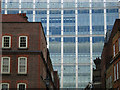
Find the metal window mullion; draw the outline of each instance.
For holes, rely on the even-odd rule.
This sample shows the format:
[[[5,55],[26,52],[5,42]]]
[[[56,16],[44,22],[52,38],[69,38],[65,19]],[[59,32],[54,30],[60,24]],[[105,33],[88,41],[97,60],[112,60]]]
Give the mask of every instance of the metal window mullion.
[[[75,37],[76,41],[76,88],[78,88],[78,17],[77,4],[77,0],[75,0],[75,26],[76,38]]]
[[[47,0],[47,48],[49,48],[49,0]]]
[[[7,14],[7,0],[5,0],[5,14]]]
[[[89,0],[90,10],[89,8],[90,21],[90,81],[92,84],[93,76],[93,67],[92,54],[92,0]],[[91,87],[92,87],[92,86],[91,85]]]
[[[33,0],[33,22],[35,22],[35,0]]]
[[[19,0],[19,13],[21,13],[21,0]]]
[[[63,0],[61,0],[61,88],[63,88]]]
[[[107,26],[106,15],[106,0],[104,0],[104,38],[106,35],[107,30]]]

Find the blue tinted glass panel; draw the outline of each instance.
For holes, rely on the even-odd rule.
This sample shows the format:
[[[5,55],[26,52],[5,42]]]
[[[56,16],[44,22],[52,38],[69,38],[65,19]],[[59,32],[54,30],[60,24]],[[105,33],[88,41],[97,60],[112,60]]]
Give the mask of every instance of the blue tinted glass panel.
[[[19,13],[19,10],[9,10],[8,9],[7,14],[15,14]]]
[[[33,2],[22,2],[21,4],[21,8],[33,8]]]
[[[49,29],[49,35],[61,35],[61,26],[55,26],[57,27],[53,26],[50,26]]]
[[[33,22],[33,17],[29,17],[28,15],[28,20],[29,22]]]
[[[36,2],[35,4],[35,8],[47,8],[47,2]]]
[[[92,42],[95,43],[100,42],[104,42],[104,37],[93,37]]]
[[[81,7],[89,7],[89,1],[87,2],[80,2],[76,3],[78,4],[78,8]]]
[[[104,13],[104,11],[105,10],[101,9],[94,10],[96,9],[92,10],[92,13]]]
[[[63,8],[75,8],[75,2],[64,2],[63,4]]]
[[[82,53],[82,52],[81,53],[78,53],[78,63],[80,63],[80,64],[86,64],[86,63],[89,64],[90,63],[90,53],[89,52],[91,51],[89,49],[87,53]],[[81,47],[82,48],[81,46],[79,46],[79,49]],[[90,44],[87,44],[90,45]],[[89,47],[89,46],[86,46]],[[90,48],[87,48],[90,49]],[[79,44],[80,45],[80,44]],[[80,51],[79,52],[80,52]]]
[[[107,25],[107,30],[112,30],[113,26],[114,25]]]
[[[59,53],[60,55],[61,51],[61,38],[51,37],[49,39],[50,43],[49,41],[50,46],[49,44],[49,49],[51,54],[53,53],[57,53],[55,54]],[[60,59],[60,57],[58,58]],[[59,61],[60,61],[61,60],[59,60]],[[54,63],[55,63],[55,62],[54,61]]]
[[[93,49],[93,55],[94,53],[98,54],[102,52],[104,40],[104,37],[93,37],[92,39],[93,45],[92,43]]]
[[[82,14],[87,13],[89,14],[89,10],[78,10],[78,14]]]
[[[64,14],[75,14],[75,10],[64,10]]]
[[[90,53],[90,38],[88,37],[78,37],[78,53],[82,54],[80,55],[85,55],[83,54],[87,55],[87,53]]]
[[[104,3],[102,2],[97,1],[99,2],[94,2],[93,0],[92,5],[92,7],[95,8],[103,8],[104,7]]]
[[[64,17],[63,20],[64,18],[63,22],[66,23],[75,23],[75,17]]]
[[[46,36],[47,31],[47,27],[45,26],[43,26],[44,32]],[[43,24],[42,23],[42,25],[43,25]]]
[[[104,25],[104,14],[102,13],[93,13],[92,16],[92,24],[95,25]]]
[[[50,2],[49,5],[50,8],[61,8],[61,2]]]
[[[75,42],[75,38],[73,37],[64,37],[64,42]]]
[[[2,0],[2,2],[5,2],[5,0]]]
[[[61,42],[61,38],[51,38],[50,36],[49,41],[52,42]]]
[[[1,14],[5,14],[5,12],[6,11],[2,10]]]
[[[90,73],[90,65],[79,65],[78,70],[79,74],[80,74],[83,75],[81,74],[88,76]]]
[[[63,34],[66,35],[74,35],[75,33],[75,26],[64,26],[64,28],[63,26],[64,30]]]
[[[92,33],[95,34],[104,34],[104,26],[92,26]]]
[[[106,12],[109,13],[118,13],[118,9],[107,9]]]
[[[84,42],[82,43],[89,42],[90,42],[90,38],[88,37],[78,37],[78,42],[80,43]]]
[[[88,17],[91,15],[87,14],[78,14],[78,26],[89,26],[90,22],[90,18]],[[82,17],[82,18],[81,19],[81,17]]]
[[[89,34],[90,32],[90,27],[88,26],[78,26],[78,35],[81,34]]]
[[[32,14],[33,14],[33,10],[29,10],[23,11],[22,9],[21,13]]]
[[[38,14],[47,14],[47,11],[45,10],[36,10],[35,13]]]
[[[61,11],[59,10],[50,10],[50,14],[61,14]]]
[[[5,2],[1,2],[1,7],[4,8],[5,8]]]
[[[47,19],[48,18],[44,17],[42,18],[41,19],[42,24],[43,23],[47,23]]]
[[[74,88],[75,88],[76,84],[76,78],[75,73],[76,69],[75,71],[75,65],[64,65],[63,68],[63,77],[64,75],[63,82],[63,86],[64,88],[68,87],[71,88],[69,87]]]
[[[70,64],[71,63],[72,64],[76,62],[75,56],[75,52],[74,54],[72,53],[64,53],[63,58],[63,63],[69,63]]]
[[[7,7],[10,8],[19,8],[19,2],[9,2],[11,3],[7,3]]]
[[[64,37],[63,40],[64,40],[63,47],[63,52],[66,53],[75,53],[75,38],[73,37]]]
[[[113,25],[115,21],[115,20],[119,18],[119,13],[107,13],[107,25]]]
[[[61,23],[61,17],[50,17],[49,19],[49,23]]]
[[[109,2],[106,2],[106,6],[107,8],[114,7],[118,6],[118,0],[116,0],[116,1],[114,0]],[[114,2],[115,1],[115,2]],[[117,2],[116,1],[117,1]]]

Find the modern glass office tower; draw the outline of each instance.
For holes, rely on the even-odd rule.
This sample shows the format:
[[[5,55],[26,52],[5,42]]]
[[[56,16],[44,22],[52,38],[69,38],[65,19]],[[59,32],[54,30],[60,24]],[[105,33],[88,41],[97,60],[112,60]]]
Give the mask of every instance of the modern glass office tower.
[[[47,40],[48,46],[51,55],[53,66],[54,64],[54,69],[57,69],[59,73],[60,78],[60,82],[61,88],[67,88],[65,87],[74,88],[83,88],[89,83],[87,82],[92,82],[92,71],[93,65],[94,67],[93,61],[96,57],[100,57],[103,46],[104,38],[107,31],[107,30],[111,30],[115,19],[119,17],[118,2],[118,0],[2,0],[2,14],[10,14],[23,13],[27,13],[28,19],[31,22],[42,22]]]

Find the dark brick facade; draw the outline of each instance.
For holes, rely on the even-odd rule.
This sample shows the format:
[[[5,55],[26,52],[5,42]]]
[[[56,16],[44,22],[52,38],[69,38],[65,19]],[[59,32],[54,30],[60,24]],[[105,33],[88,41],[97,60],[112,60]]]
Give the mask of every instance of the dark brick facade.
[[[97,58],[94,60],[95,66],[96,64],[96,69],[93,69],[93,86],[94,90],[96,88],[101,88],[101,66],[100,68],[101,59]]]
[[[48,52],[46,40],[43,30],[42,25],[43,24],[39,23],[33,22],[35,23],[29,22],[28,23],[27,18],[24,13],[23,15],[15,14],[17,15],[3,15],[2,30],[2,35],[10,35],[11,37],[11,48],[7,49],[2,49],[2,54],[0,57],[5,56],[9,56],[10,58],[10,74],[2,74],[2,81],[0,82],[8,82],[10,86],[10,88],[17,88],[17,83],[21,82],[22,83],[26,83],[28,89],[29,88],[45,88],[43,89],[52,88],[60,88],[57,86],[55,86],[54,78],[58,77],[55,75],[57,77],[54,77],[54,72],[49,54]],[[24,57],[22,56],[27,57],[27,74],[18,74],[17,70],[18,66],[18,57],[21,57],[19,56]],[[24,35],[28,36],[28,48],[24,49],[20,49],[18,46],[19,42],[19,36],[22,36],[20,35]],[[53,81],[52,79],[48,79],[49,83],[50,82],[49,86],[46,85],[46,79],[47,77],[52,78],[50,74],[53,74]],[[51,83],[52,81],[52,85]]]
[[[102,53],[101,58],[101,77],[102,87],[107,88],[107,89],[110,88],[115,88],[120,89],[120,55],[119,46],[118,47],[119,43],[118,40],[120,37],[120,19],[118,19],[116,20],[114,25],[110,36],[109,37],[108,41],[106,42],[105,42]],[[116,81],[114,76],[116,71],[117,73],[117,70],[116,70],[114,70],[114,65],[116,68],[117,69],[117,64],[118,62],[118,72],[119,78],[118,76],[119,80],[118,78]],[[113,45],[115,45],[115,56],[114,54],[114,50]]]

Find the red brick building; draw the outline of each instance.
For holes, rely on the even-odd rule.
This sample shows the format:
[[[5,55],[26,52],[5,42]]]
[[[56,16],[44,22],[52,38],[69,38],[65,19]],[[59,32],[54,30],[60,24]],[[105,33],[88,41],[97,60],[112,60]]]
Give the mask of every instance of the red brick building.
[[[118,90],[120,89],[120,19],[118,19],[116,20],[111,33],[108,39],[106,39],[106,42],[105,42],[101,58],[101,75],[102,87],[109,89],[112,88],[116,88]]]
[[[52,88],[60,88],[55,85],[54,79],[56,75],[54,76],[52,65],[49,54],[48,52],[46,39],[44,34],[42,24],[37,22],[28,22],[27,19],[26,14],[14,14],[8,15],[10,14],[7,15],[2,15],[2,35],[0,35],[2,39],[2,47],[1,45],[2,51],[2,55],[0,55],[0,72],[2,75],[2,81],[0,81],[3,88],[19,88],[23,90],[23,88],[45,88],[43,89]],[[53,78],[53,79],[50,78],[54,77]],[[52,85],[51,83],[52,81]]]

